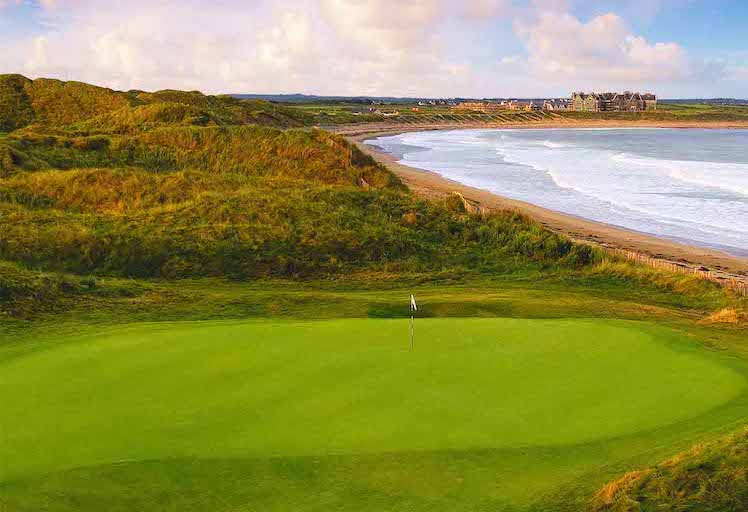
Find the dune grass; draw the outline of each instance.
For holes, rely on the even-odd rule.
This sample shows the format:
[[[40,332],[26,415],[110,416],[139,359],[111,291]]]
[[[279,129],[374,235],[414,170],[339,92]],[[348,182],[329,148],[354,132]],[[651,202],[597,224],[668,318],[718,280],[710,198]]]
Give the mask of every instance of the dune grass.
[[[727,512],[743,510],[748,502],[748,429],[714,442],[696,445],[691,449],[653,467],[631,472],[603,487],[594,497],[593,510],[597,512],[640,512],[663,510],[697,510],[705,512]]]
[[[169,124],[207,125],[240,125],[257,124],[282,128],[313,125],[313,117],[305,112],[258,100],[240,100],[227,96],[208,96],[196,91],[189,92],[168,90],[150,93],[141,91],[122,92],[79,82],[67,82],[44,78],[30,80],[20,75],[0,75],[0,132],[10,132],[33,125],[59,128],[70,125],[73,131],[84,133],[131,133]]]
[[[573,243],[510,211],[483,217],[466,214],[463,206],[428,202],[414,198],[392,173],[343,139],[319,130],[281,130],[256,127],[175,127],[155,129],[136,135],[78,137],[23,131],[9,135],[2,143],[12,152],[12,166],[0,180],[0,224],[5,236],[0,239],[0,257],[39,269],[86,274],[171,278],[222,276],[247,279],[270,275],[305,276],[367,268],[390,269],[394,271],[433,270],[456,267],[504,272],[507,268],[554,266],[577,268],[593,262],[598,256],[591,248]]]

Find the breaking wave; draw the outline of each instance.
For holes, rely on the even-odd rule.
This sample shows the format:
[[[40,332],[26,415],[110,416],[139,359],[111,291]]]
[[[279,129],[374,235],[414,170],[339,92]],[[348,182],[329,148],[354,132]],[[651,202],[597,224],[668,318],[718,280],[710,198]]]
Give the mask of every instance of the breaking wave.
[[[642,129],[634,130],[475,130],[443,132],[418,132],[377,139],[375,144],[399,156],[402,163],[434,171],[456,181],[559,211],[644,232],[722,249],[738,254],[748,254],[748,157],[742,149],[748,146],[748,131]],[[407,147],[418,147],[420,151],[407,151]]]

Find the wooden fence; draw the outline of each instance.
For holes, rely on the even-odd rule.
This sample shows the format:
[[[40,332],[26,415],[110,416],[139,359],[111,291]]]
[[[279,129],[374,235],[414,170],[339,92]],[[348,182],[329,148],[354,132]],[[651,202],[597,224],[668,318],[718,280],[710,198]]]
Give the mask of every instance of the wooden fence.
[[[653,268],[666,270],[672,272],[686,274],[693,274],[705,279],[734,290],[739,294],[743,296],[748,296],[748,277],[709,269],[702,267],[697,267],[689,265],[651,257],[647,255],[627,250],[616,248],[600,247],[610,254],[632,261],[646,265]]]

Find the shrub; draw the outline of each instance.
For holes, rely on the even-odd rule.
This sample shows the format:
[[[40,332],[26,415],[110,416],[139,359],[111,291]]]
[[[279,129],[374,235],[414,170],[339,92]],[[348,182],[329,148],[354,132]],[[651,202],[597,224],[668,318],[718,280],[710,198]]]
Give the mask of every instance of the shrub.
[[[12,154],[10,148],[4,145],[0,144],[0,176],[7,176],[11,174],[14,169],[13,155]]]

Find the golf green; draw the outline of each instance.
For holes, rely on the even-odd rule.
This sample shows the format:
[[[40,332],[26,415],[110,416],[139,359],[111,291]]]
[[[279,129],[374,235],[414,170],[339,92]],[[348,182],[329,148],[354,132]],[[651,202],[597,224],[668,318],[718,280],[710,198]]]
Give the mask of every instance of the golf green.
[[[141,324],[57,343],[0,362],[0,394],[2,398],[0,492],[10,510],[103,510],[178,510],[439,510],[527,508],[569,486],[584,486],[633,461],[645,460],[738,419],[745,413],[746,373],[737,361],[709,351],[682,334],[653,324],[605,320],[425,319],[416,321],[415,351],[410,353],[408,320],[345,320],[298,322],[268,321]]]

